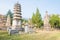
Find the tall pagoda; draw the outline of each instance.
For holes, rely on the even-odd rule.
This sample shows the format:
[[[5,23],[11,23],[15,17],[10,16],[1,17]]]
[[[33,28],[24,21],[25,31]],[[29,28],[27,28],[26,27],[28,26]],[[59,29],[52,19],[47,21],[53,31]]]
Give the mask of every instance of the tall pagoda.
[[[12,29],[16,29],[20,28],[22,23],[21,22],[22,17],[21,14],[22,16],[21,11],[21,5],[17,2],[14,6],[14,11],[13,18]]]
[[[48,12],[47,10],[44,18],[44,29],[46,30],[50,30],[51,28],[50,24],[49,23],[49,17]]]

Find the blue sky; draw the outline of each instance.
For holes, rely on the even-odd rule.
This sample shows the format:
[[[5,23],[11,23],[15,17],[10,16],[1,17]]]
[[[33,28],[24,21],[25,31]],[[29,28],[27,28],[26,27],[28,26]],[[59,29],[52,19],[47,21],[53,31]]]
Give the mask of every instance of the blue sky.
[[[43,18],[45,14],[45,11],[48,11],[49,14],[60,14],[60,0],[4,0],[0,0],[0,14],[6,14],[9,9],[13,12],[13,8],[15,3],[18,1],[19,1],[19,2],[21,5],[22,13],[21,11],[23,18],[31,18],[34,11],[35,13],[36,9],[37,8],[38,8]]]

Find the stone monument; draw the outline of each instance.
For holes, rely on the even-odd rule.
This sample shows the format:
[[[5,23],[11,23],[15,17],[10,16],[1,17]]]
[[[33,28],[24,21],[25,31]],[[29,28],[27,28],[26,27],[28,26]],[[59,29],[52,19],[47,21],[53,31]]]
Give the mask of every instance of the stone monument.
[[[48,12],[47,10],[44,18],[44,29],[46,30],[50,30],[51,27],[49,23],[49,17]]]
[[[0,30],[6,30],[6,16],[1,14],[0,15]]]
[[[25,24],[25,33],[33,33],[33,27],[31,19],[30,20],[29,18],[28,23]]]
[[[25,28],[25,33],[28,33],[29,31],[29,27],[27,22],[25,25],[25,26],[24,30]]]
[[[33,33],[33,29],[34,25],[32,24],[32,20],[30,19],[28,20],[29,28],[29,33]]]
[[[21,5],[17,2],[14,6],[14,11],[13,18],[12,29],[17,29],[17,30],[21,28],[21,23],[22,25],[21,21],[22,17],[21,14],[22,16],[21,11]]]
[[[6,26],[9,27],[11,26],[11,19],[9,14],[7,17]]]
[[[14,11],[13,18],[12,27],[8,30],[10,31],[8,31],[10,35],[15,34],[19,34],[19,32],[21,29],[21,24],[22,26],[21,19],[22,19],[21,12],[21,5],[17,2],[14,6]]]
[[[7,30],[8,32],[11,27],[11,19],[9,14],[7,17],[7,19],[6,24]]]

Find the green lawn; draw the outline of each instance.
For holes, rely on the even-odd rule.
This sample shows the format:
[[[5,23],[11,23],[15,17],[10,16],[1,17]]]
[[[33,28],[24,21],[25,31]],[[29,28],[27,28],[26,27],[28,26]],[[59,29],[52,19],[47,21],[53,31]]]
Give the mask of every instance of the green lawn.
[[[45,32],[42,32],[30,34],[25,34],[15,35],[11,35],[13,36],[8,35],[8,33],[4,31],[0,31],[0,40],[60,40],[60,32],[55,31],[51,32],[52,31],[48,32],[43,31]]]

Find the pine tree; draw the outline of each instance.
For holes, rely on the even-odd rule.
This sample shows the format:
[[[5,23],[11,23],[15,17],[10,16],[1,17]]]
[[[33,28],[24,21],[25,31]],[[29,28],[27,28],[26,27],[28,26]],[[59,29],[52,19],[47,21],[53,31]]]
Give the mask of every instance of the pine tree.
[[[12,19],[13,15],[11,11],[12,10],[8,10],[7,15],[6,13],[6,18],[9,14]]]
[[[35,24],[35,14],[33,13],[32,19],[32,23]]]
[[[42,20],[41,15],[38,8],[37,9],[35,14],[33,14],[32,19],[32,24],[33,22],[35,26],[36,25],[37,28],[40,28],[42,25]]]

